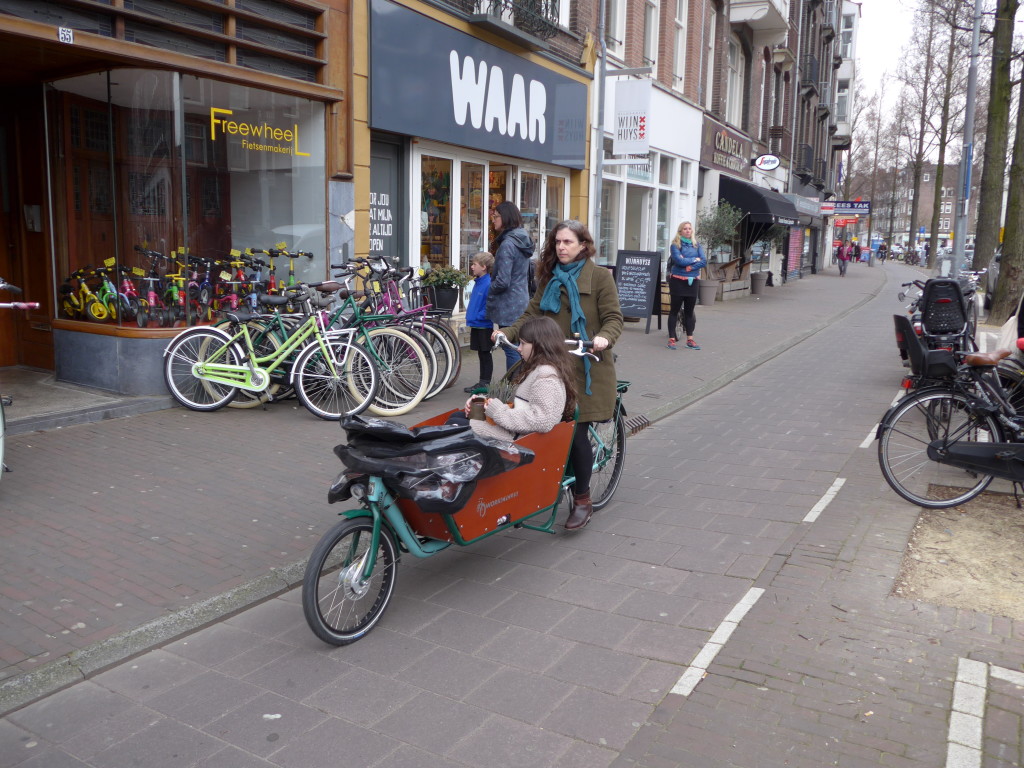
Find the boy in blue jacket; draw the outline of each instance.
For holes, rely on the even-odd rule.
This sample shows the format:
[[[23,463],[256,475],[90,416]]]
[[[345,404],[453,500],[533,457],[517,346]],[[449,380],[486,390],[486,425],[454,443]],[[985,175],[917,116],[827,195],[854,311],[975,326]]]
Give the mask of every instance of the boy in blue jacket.
[[[468,393],[481,389],[485,390],[489,387],[493,369],[491,333],[494,325],[487,315],[486,305],[491,281],[491,270],[495,260],[489,252],[481,251],[473,256],[469,265],[470,272],[475,279],[466,314],[466,322],[470,332],[470,349],[478,353],[480,365],[480,380],[463,390]]]

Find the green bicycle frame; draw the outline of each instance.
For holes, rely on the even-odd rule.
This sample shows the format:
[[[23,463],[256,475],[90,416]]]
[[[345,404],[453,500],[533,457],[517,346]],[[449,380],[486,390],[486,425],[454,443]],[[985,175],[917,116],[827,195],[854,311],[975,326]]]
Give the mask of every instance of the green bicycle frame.
[[[242,322],[237,333],[224,343],[223,348],[195,366],[194,374],[199,378],[232,387],[237,387],[248,391],[261,392],[270,385],[272,372],[277,366],[305,344],[311,336],[315,336],[320,349],[328,363],[332,376],[338,376],[333,357],[328,352],[326,341],[328,337],[322,332],[317,315],[313,313],[281,347],[272,354],[256,357],[248,326]],[[224,355],[224,350],[244,340],[245,364],[232,364],[215,362]],[[343,332],[333,332],[339,335]]]

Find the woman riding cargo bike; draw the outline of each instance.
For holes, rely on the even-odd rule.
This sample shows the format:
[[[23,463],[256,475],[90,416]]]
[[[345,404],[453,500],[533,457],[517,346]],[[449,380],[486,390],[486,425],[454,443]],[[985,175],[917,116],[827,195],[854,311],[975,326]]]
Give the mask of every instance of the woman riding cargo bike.
[[[446,422],[452,413],[442,414],[409,430],[383,421],[343,420],[349,443],[334,449],[346,467],[329,491],[329,502],[355,497],[363,507],[343,513],[346,518],[325,534],[309,558],[303,585],[303,605],[307,623],[323,641],[340,646],[358,640],[375,626],[393,595],[399,549],[423,559],[453,544],[464,546],[514,526],[552,533],[561,500],[572,492],[572,506],[564,528],[570,532],[585,527],[594,512],[608,504],[621,478],[625,449],[625,411],[621,398],[629,383],[617,380],[610,346],[618,339],[624,323],[611,273],[593,264],[594,242],[586,227],[576,220],[556,224],[545,242],[537,270],[538,288],[523,315],[511,327],[494,332],[494,340],[532,341],[535,318],[551,318],[575,347],[577,405],[575,421],[560,421],[548,433],[528,433],[511,442],[477,435],[469,427]]]

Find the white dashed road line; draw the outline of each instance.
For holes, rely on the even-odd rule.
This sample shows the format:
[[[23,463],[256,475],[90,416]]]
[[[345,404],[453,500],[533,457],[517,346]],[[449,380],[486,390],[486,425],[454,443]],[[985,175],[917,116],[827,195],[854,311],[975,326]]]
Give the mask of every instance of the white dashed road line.
[[[670,692],[687,697],[705,675],[711,663],[738,625],[740,621],[764,593],[765,589],[752,587],[723,620]]]
[[[837,478],[821,498],[808,513],[803,520],[803,522],[812,522],[816,520],[820,514],[828,505],[833,499],[841,488],[846,483],[845,478]]]

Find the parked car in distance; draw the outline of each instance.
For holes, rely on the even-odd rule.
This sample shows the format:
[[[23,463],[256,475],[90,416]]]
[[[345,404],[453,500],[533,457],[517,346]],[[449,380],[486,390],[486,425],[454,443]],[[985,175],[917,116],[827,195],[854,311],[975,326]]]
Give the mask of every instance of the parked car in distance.
[[[999,278],[1002,244],[996,247],[995,253],[992,258],[985,273],[985,296],[983,304],[986,310],[990,309]]]

